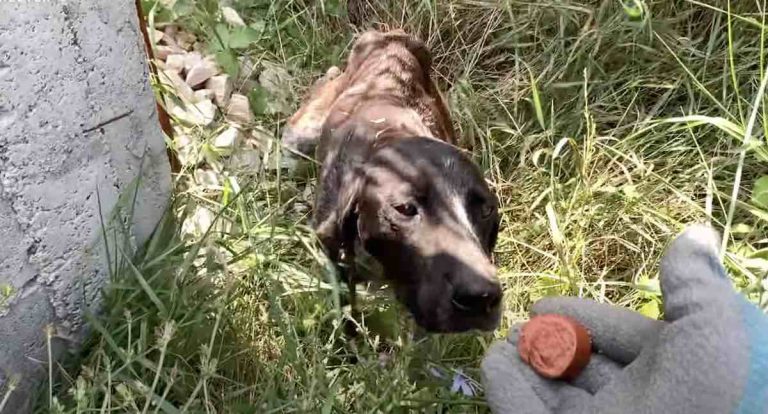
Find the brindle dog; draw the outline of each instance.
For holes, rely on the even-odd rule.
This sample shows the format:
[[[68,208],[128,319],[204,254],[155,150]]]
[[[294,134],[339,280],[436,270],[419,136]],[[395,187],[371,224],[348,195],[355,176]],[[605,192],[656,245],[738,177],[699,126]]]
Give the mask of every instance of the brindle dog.
[[[409,310],[419,325],[430,332],[458,332],[472,329],[491,330],[498,326],[502,293],[491,258],[499,227],[498,202],[479,170],[456,146],[456,138],[446,105],[431,78],[431,56],[424,42],[398,30],[385,33],[370,31],[361,35],[355,43],[344,71],[333,68],[318,82],[301,108],[289,121],[283,136],[283,146],[307,154],[314,150],[322,168],[314,208],[313,226],[332,260],[350,262],[358,246],[380,264],[397,297]]]

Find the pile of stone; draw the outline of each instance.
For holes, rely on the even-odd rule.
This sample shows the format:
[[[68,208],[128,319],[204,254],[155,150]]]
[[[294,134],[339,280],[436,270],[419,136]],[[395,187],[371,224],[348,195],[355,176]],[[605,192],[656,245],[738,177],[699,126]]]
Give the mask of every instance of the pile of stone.
[[[236,169],[250,168],[256,171],[272,146],[273,137],[254,125],[254,117],[247,94],[251,84],[242,80],[232,79],[217,63],[213,55],[205,54],[203,45],[194,35],[173,24],[147,31],[153,44],[157,77],[156,81],[162,94],[165,107],[172,120],[174,136],[173,144],[183,167],[197,170],[194,175],[211,175],[206,170],[221,174],[225,166]],[[206,179],[203,184],[221,187],[221,180]]]
[[[155,86],[171,119],[173,134],[172,146],[175,150],[182,167],[177,183],[181,191],[194,194],[194,199],[218,199],[226,190],[233,194],[240,191],[240,181],[246,176],[252,176],[265,169],[283,168],[292,168],[297,161],[279,153],[277,142],[271,128],[264,128],[255,117],[248,96],[256,88],[269,97],[257,103],[259,113],[286,116],[292,112],[294,103],[291,93],[292,78],[282,65],[262,60],[257,65],[247,58],[240,58],[238,78],[234,79],[218,65],[214,56],[206,52],[206,45],[194,35],[176,24],[167,24],[147,31],[153,48],[157,76]],[[182,224],[182,234],[199,238],[213,224],[215,215],[214,203],[197,203]],[[221,11],[224,22],[233,27],[246,25],[233,9],[223,7]],[[307,202],[295,208],[308,208],[310,195],[308,186],[300,198]],[[222,231],[231,224],[221,218],[217,222]]]

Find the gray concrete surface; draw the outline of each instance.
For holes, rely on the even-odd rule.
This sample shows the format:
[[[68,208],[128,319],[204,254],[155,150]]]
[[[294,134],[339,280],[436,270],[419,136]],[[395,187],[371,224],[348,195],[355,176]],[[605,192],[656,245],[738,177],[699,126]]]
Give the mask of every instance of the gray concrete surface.
[[[166,207],[170,191],[170,172],[151,92],[133,0],[0,0],[0,400],[6,394],[11,377],[21,378],[21,386],[13,393],[4,413],[26,412],[35,387],[43,384],[47,374],[45,328],[50,325],[57,334],[53,341],[56,354],[76,345],[84,331],[83,310],[97,308],[99,292],[107,278],[97,198],[98,190],[105,219],[122,211],[117,199],[139,181],[140,187],[132,233],[135,245],[148,238]]]

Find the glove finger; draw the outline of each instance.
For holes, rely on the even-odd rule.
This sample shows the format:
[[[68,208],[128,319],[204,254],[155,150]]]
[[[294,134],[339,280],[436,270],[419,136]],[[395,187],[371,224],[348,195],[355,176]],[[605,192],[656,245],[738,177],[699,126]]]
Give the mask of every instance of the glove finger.
[[[587,392],[562,381],[555,381],[544,378],[535,373],[527,364],[520,359],[516,346],[521,325],[519,324],[511,328],[507,341],[497,342],[491,349],[482,364],[483,377],[485,382],[487,399],[495,412],[526,413],[551,412],[564,405],[585,407],[591,397]]]
[[[543,400],[535,391],[533,387],[524,376],[517,362],[518,358],[515,347],[506,341],[498,341],[492,345],[481,364],[482,379],[485,389],[485,398],[493,413],[520,413],[543,414],[552,412],[552,405]],[[549,397],[548,393],[544,393],[544,397]]]
[[[618,306],[598,303],[587,299],[568,297],[553,297],[543,299],[534,304],[531,311],[532,315],[555,313],[572,317],[584,325],[589,331],[594,349],[620,364],[627,364],[633,361],[646,343],[655,339],[660,329],[664,326],[664,322],[648,318],[640,314]]]
[[[607,384],[623,369],[622,365],[601,354],[597,354],[593,353],[588,364],[579,376],[570,383],[574,386],[584,390],[593,395],[601,389]]]
[[[725,272],[718,255],[720,240],[719,235],[711,227],[699,224],[690,226],[672,242],[661,261],[661,274],[660,281],[664,301],[665,319],[670,322],[703,309],[725,304],[734,291],[730,281]]]
[[[508,407],[512,407],[511,412],[539,412],[534,410],[544,409],[546,413],[558,410],[567,400],[572,404],[586,406],[591,397],[588,393],[563,381],[550,380],[539,375],[521,359],[517,349],[517,342],[520,336],[520,330],[522,323],[514,326],[510,330],[507,341],[497,343],[483,362],[483,370],[489,384],[492,383],[490,374],[495,371],[504,370],[503,374],[495,376],[502,389],[490,391],[501,396],[497,398]],[[534,395],[535,405],[528,402]],[[501,358],[488,358],[493,355]],[[486,388],[486,393],[490,392]]]

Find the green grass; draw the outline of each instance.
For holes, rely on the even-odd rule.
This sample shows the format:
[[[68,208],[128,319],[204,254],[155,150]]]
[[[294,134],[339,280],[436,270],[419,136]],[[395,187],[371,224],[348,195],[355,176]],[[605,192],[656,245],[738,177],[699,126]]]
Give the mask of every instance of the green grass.
[[[427,41],[433,53],[436,76],[449,101],[455,124],[501,199],[503,218],[496,257],[505,291],[505,310],[502,328],[493,335],[440,335],[417,339],[404,313],[384,291],[370,289],[363,298],[362,338],[350,344],[342,329],[350,310],[338,306],[345,291],[306,225],[314,178],[291,177],[273,168],[281,160],[273,153],[261,168],[230,170],[226,184],[203,186],[195,178],[194,167],[179,175],[173,210],[141,255],[120,265],[106,294],[104,312],[92,318],[94,329],[78,369],[65,373],[39,405],[56,412],[487,412],[482,395],[472,398],[450,393],[451,377],[459,370],[479,384],[479,361],[492,339],[502,337],[510,325],[525,318],[532,301],[550,294],[577,295],[632,308],[656,318],[661,313],[656,264],[667,242],[688,222],[709,221],[728,234],[725,261],[739,289],[764,309],[768,308],[768,179],[757,181],[768,173],[768,110],[760,82],[765,76],[766,1],[581,1],[422,0],[418,1],[371,1],[367,22],[404,27]],[[343,63],[353,35],[340,1],[231,1],[251,28],[235,30],[219,22],[217,0],[178,1],[174,9],[155,8],[152,21],[174,19],[203,38],[229,72],[245,70],[236,59],[246,55],[255,64],[251,80],[271,64],[288,70],[292,77],[277,91],[246,82],[259,129],[273,138],[313,80],[331,65]],[[180,226],[203,214],[215,220],[209,231]],[[227,171],[227,163],[204,143],[199,156]],[[429,373],[433,368],[445,373],[443,380]],[[213,131],[197,130],[204,141]]]

